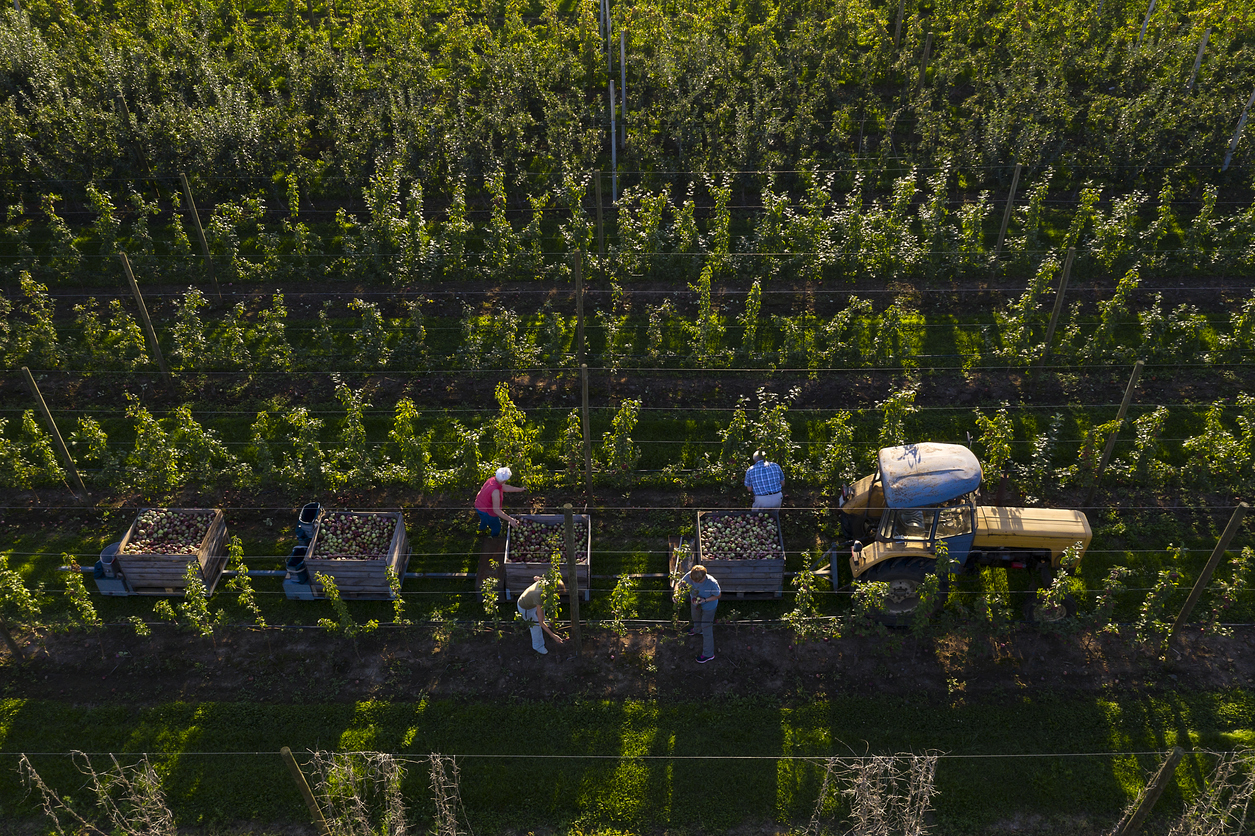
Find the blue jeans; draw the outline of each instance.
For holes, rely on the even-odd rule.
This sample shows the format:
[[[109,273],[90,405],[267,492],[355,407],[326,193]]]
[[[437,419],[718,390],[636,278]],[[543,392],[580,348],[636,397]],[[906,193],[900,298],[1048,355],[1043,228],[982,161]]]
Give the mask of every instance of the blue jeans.
[[[500,535],[501,531],[501,519],[497,516],[485,513],[476,509],[479,519],[479,531],[487,528],[491,536],[496,537]]]

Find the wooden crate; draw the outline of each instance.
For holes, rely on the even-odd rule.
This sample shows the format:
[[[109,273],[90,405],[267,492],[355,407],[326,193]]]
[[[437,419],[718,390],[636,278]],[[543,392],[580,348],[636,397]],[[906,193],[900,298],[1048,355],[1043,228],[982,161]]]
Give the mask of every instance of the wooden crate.
[[[129,594],[140,595],[174,596],[185,595],[187,566],[195,561],[207,594],[212,596],[227,564],[225,519],[222,509],[143,509],[139,512],[118,546],[118,552],[114,560],[115,570],[123,577]],[[123,554],[135,534],[141,514],[149,510],[170,510],[186,514],[201,514],[213,516],[208,530],[195,554]]]
[[[389,583],[386,570],[391,567],[399,579],[403,577],[411,554],[402,514],[398,512],[331,511],[334,513],[368,517],[387,517],[395,520],[395,528],[386,553],[375,558],[328,559],[318,558],[319,537],[324,519],[329,512],[325,509],[320,511],[304,561],[309,574],[309,581],[314,597],[325,597],[322,585],[317,582],[317,574],[321,573],[332,578],[343,600],[391,600],[395,597]]]
[[[507,530],[503,564],[505,576],[505,590],[508,601],[515,598],[534,582],[534,576],[543,576],[551,569],[548,562],[511,562],[511,532]],[[586,601],[589,597],[591,554],[591,517],[586,514],[573,514],[574,523],[588,523],[588,536],[585,543],[576,542],[576,578]],[[518,518],[538,521],[542,523],[563,526],[566,518],[561,514],[526,514]],[[565,556],[561,562],[561,577],[566,584],[571,584]]]
[[[777,598],[782,596],[784,570],[784,545],[778,517],[769,511],[697,511],[697,533],[694,544],[695,550],[694,559],[686,560],[681,575],[696,562],[700,562],[720,585],[721,595],[743,597],[747,594],[767,594]],[[780,548],[781,558],[735,559],[722,559],[703,554],[701,550],[701,531],[704,520],[735,516],[748,516],[752,514],[768,514],[774,521]]]

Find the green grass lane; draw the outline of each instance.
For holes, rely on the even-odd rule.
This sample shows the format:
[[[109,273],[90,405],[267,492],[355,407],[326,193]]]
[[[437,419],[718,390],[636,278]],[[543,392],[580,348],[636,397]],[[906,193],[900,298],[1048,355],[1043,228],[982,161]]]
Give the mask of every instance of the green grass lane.
[[[37,813],[14,771],[17,752],[152,752],[175,815],[184,824],[220,825],[239,820],[274,822],[306,819],[300,799],[277,754],[278,748],[388,751],[417,759],[433,751],[460,756],[462,798],[477,832],[549,826],[565,833],[610,828],[691,828],[722,831],[745,821],[807,819],[818,792],[823,770],[813,761],[779,759],[935,750],[945,754],[937,769],[937,833],[963,834],[1018,813],[1058,816],[1083,812],[1098,820],[1115,818],[1158,761],[1154,753],[1174,746],[1218,750],[1255,743],[1255,697],[1246,691],[1146,695],[1113,691],[1101,697],[1075,698],[1042,693],[952,707],[922,699],[838,697],[790,707],[771,700],[721,699],[700,703],[574,701],[472,702],[438,700],[300,706],[229,703],[172,703],[145,710],[8,699],[0,704],[0,815],[10,819]],[[1203,754],[1185,759],[1159,810],[1175,810],[1200,788],[1212,761]],[[64,755],[37,755],[31,760],[54,789],[78,794],[82,779]],[[423,765],[413,763],[404,790],[415,815],[432,815]],[[699,756],[759,759],[709,760]]]

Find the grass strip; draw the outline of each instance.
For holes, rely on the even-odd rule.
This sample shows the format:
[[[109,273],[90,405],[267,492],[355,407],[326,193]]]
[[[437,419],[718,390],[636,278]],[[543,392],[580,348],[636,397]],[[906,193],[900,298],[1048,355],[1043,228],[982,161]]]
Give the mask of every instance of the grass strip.
[[[724,831],[746,821],[809,819],[823,773],[818,764],[780,756],[822,757],[933,750],[947,753],[937,768],[936,833],[972,834],[1019,813],[1061,819],[1083,815],[1095,822],[1112,821],[1159,761],[1156,752],[1174,746],[1220,750],[1254,743],[1255,694],[1238,690],[1220,693],[1131,694],[1114,691],[1100,697],[1066,697],[1046,692],[950,706],[923,699],[843,696],[791,706],[776,700],[728,698],[693,703],[573,701],[473,702],[438,700],[310,705],[175,702],[144,710],[123,705],[89,706],[19,699],[0,700],[0,819],[28,818],[39,812],[14,771],[18,752],[152,752],[178,822],[215,827],[242,820],[279,823],[307,820],[301,800],[278,755],[279,748],[389,751],[418,759],[432,751],[460,756],[462,796],[476,833],[515,828],[581,832],[610,828]],[[1203,786],[1212,761],[1208,755],[1188,756],[1156,811],[1170,815]],[[51,786],[78,797],[83,780],[63,754],[31,758]],[[432,816],[424,765],[411,763],[404,791],[415,817]],[[695,756],[767,758],[762,760],[704,760]]]

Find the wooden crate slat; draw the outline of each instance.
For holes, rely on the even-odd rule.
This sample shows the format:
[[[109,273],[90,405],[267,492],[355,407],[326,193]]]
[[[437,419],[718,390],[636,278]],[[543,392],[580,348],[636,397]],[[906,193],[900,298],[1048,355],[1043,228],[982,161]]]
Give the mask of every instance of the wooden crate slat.
[[[402,578],[409,558],[409,543],[402,512],[357,511],[343,511],[322,509],[314,525],[314,530],[305,559],[310,585],[316,596],[323,597],[324,589],[316,579],[319,573],[330,577],[343,598],[389,600],[393,597],[386,570],[390,567]],[[325,517],[335,513],[359,516],[388,517],[396,521],[386,553],[376,558],[325,559],[317,557],[317,547]]]
[[[197,565],[208,595],[213,593],[226,565],[226,528],[224,512],[220,509],[178,508],[161,509],[141,508],[120,542],[115,564],[129,587],[135,594],[156,595],[183,595],[186,591],[186,573],[189,563]],[[201,514],[212,515],[207,531],[195,553],[178,555],[157,553],[131,554],[123,553],[136,533],[140,516],[148,510],[172,511],[183,514]]]

